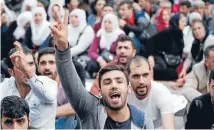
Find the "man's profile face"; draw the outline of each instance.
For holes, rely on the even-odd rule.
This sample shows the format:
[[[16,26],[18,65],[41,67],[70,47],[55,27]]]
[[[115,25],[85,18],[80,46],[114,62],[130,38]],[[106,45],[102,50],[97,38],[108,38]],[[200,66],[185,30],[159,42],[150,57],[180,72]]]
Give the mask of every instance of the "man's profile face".
[[[213,103],[214,101],[214,80],[210,80],[212,81],[209,83],[209,89],[212,101]]]
[[[120,71],[115,70],[113,71],[107,72],[102,76],[101,81],[101,92],[106,106],[110,109],[115,111],[119,110],[123,108],[127,102],[127,99],[128,91],[130,91],[128,85],[125,74],[124,73]]]
[[[183,13],[186,17],[189,12],[189,10],[187,6],[184,5],[180,7],[180,13]]]
[[[25,85],[29,85],[27,79],[27,78],[24,74],[24,73],[14,66],[13,68],[13,72],[12,76],[14,76],[16,80],[19,84],[21,84],[25,86]],[[32,55],[30,54],[25,54],[25,59],[29,66],[31,70],[31,71],[35,73],[36,69],[35,63]]]
[[[128,19],[130,16],[132,12],[132,9],[130,8],[128,8],[128,4],[123,4],[125,5],[121,5],[119,8],[119,14],[122,19]]]
[[[29,126],[29,119],[26,114],[20,118],[12,118],[6,117],[3,115],[1,119],[1,125],[2,129],[18,129],[27,130]]]

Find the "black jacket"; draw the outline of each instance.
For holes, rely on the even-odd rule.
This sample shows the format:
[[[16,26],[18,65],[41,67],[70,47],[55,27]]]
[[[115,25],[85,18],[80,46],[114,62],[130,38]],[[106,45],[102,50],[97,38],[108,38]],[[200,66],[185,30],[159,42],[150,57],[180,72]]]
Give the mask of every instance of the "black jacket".
[[[179,14],[174,16],[173,16],[170,21],[170,27],[163,30],[157,33],[149,39],[148,44],[147,42],[146,48],[148,51],[148,55],[156,56],[156,55],[160,56],[161,52],[165,52],[166,54],[170,54],[183,57],[182,56],[184,46],[183,35],[182,31],[178,28]]]
[[[187,121],[185,127],[185,129],[211,129],[213,124],[214,124],[214,112],[213,107],[211,101],[211,97],[209,93],[208,93],[194,99],[191,104],[189,110],[189,112],[187,116]]]

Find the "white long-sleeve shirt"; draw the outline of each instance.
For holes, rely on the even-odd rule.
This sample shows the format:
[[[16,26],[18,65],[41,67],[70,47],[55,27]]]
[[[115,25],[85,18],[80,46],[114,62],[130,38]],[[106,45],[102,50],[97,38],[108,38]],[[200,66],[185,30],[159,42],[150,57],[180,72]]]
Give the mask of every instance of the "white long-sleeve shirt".
[[[94,37],[94,33],[93,29],[89,26],[87,26],[84,31],[80,38],[78,36],[80,35],[77,35],[76,41],[75,39],[73,42],[69,41],[69,43],[72,47],[71,48],[71,54],[72,56],[76,56],[86,51],[87,51],[87,50],[93,41]],[[78,38],[79,38],[79,39],[78,43],[76,43]]]
[[[25,99],[29,106],[30,110],[30,117],[31,121],[30,126],[40,129],[55,129],[55,120],[57,104],[57,83],[53,80],[47,77],[43,76],[36,76],[35,74],[35,76],[27,80],[31,88],[31,91],[26,95]],[[9,77],[11,78],[6,78],[0,85],[0,102],[4,97],[14,95],[21,97],[21,96],[17,87],[16,86],[14,77]]]

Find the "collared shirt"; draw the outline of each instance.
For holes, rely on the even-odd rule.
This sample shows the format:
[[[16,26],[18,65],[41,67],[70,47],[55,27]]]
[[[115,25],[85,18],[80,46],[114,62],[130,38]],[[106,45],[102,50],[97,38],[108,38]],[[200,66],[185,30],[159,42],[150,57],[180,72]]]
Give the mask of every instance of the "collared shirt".
[[[57,83],[51,79],[47,77],[43,76],[36,76],[36,75],[30,79],[28,79],[28,82],[31,88],[31,91],[26,95],[25,99],[29,106],[30,110],[30,117],[31,121],[30,126],[39,129],[55,129],[55,121],[57,102]],[[11,78],[6,78],[0,85],[0,102],[4,97],[14,95],[21,97],[21,96],[17,87],[16,86],[14,77],[9,77]]]

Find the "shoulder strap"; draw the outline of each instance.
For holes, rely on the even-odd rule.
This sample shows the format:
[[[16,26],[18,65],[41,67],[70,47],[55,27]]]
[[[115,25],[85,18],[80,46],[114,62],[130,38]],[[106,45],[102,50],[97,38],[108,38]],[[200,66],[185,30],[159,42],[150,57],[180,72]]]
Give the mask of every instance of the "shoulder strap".
[[[85,30],[88,25],[86,25],[83,30],[81,33],[80,31],[80,33],[77,40],[76,45],[78,45],[79,40],[82,35],[83,34]]]

